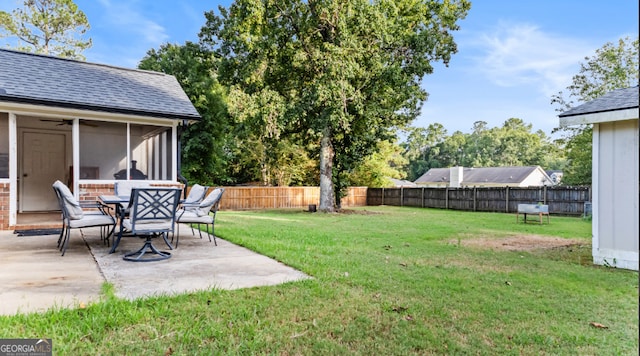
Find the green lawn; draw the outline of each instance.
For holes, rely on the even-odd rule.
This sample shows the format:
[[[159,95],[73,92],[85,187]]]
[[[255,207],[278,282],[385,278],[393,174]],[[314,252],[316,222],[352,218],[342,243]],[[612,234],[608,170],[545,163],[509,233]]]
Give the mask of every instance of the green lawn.
[[[220,237],[260,252],[301,270],[315,278],[278,286],[229,291],[216,290],[170,298],[166,297],[130,302],[115,299],[106,285],[104,301],[86,308],[0,318],[0,336],[14,338],[45,336],[54,340],[56,354],[241,354],[322,355],[345,354],[381,355],[430,354],[503,354],[636,355],[638,351],[638,273],[590,265],[591,223],[577,218],[551,217],[550,225],[516,224],[514,215],[387,207],[357,208],[358,214],[313,214],[300,211],[222,212],[218,214],[216,232]],[[526,251],[511,251],[473,246],[465,243],[474,239],[503,239],[515,236],[526,237],[531,235],[579,239],[583,242],[573,247]]]

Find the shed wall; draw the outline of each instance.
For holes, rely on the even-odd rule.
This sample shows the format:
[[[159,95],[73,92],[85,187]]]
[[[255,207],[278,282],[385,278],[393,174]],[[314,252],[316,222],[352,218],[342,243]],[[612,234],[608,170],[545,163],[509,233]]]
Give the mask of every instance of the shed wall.
[[[597,180],[597,191],[594,191],[594,205],[597,205],[598,213],[594,215],[593,233],[594,237],[594,262],[607,265],[638,270],[639,202],[639,192],[638,119],[597,124],[594,128],[594,187]]]

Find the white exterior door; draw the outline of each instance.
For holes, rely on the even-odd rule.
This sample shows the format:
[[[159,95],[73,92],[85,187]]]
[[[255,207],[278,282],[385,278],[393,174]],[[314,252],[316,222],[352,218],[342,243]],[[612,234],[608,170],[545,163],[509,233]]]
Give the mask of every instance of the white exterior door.
[[[58,179],[64,180],[66,172],[65,156],[66,139],[65,134],[28,132],[23,132],[22,149],[22,164],[20,198],[20,211],[42,211],[59,210],[59,205],[52,187],[53,182]]]

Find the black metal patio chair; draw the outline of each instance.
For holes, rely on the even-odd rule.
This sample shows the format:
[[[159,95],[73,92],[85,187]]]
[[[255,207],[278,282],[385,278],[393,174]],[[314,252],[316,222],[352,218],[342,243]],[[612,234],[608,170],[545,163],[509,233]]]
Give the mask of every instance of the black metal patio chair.
[[[216,188],[209,193],[197,206],[191,205],[183,205],[176,214],[176,222],[179,223],[196,224],[199,231],[200,238],[202,239],[202,232],[200,229],[200,225],[205,225],[210,243],[213,235],[213,243],[217,246],[217,243],[215,233],[215,220],[222,196],[224,192],[224,188]],[[178,225],[176,244],[176,248],[179,243],[179,234],[180,225]],[[211,231],[209,231],[209,225],[211,225]]]
[[[131,235],[145,237],[145,244],[137,251],[125,254],[124,259],[129,261],[142,262],[157,261],[167,259],[171,257],[171,253],[158,250],[152,243],[152,238],[161,236],[170,249],[174,249],[173,248],[167,238],[169,233],[173,234],[175,222],[175,214],[180,198],[181,189],[171,188],[134,188],[131,193],[131,197],[128,206],[129,214],[128,218],[122,217],[121,219],[120,230],[114,245],[118,245],[122,236],[126,232]]]
[[[70,236],[70,229],[79,229],[91,227],[100,227],[101,235],[101,240],[108,242],[108,238],[115,228],[116,221],[114,217],[106,212],[109,207],[103,205],[98,202],[93,202],[86,204],[80,204],[75,198],[68,187],[58,180],[53,183],[53,188],[58,200],[62,213],[62,227],[58,241],[58,246],[62,253],[62,257],[65,254]],[[86,211],[82,208],[93,208],[98,210]]]
[[[200,185],[196,183],[189,190],[188,194],[185,199],[181,200],[179,207],[179,209],[186,208],[184,209],[192,210],[197,209],[200,203],[205,197],[207,194],[209,187]],[[191,230],[194,235],[194,230],[192,225]]]

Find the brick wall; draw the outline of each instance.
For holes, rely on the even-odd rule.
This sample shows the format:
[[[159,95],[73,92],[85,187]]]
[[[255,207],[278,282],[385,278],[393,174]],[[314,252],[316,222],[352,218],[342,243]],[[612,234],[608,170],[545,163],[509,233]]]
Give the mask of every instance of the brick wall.
[[[9,195],[9,191],[10,183],[0,183],[0,230],[9,230],[9,202],[10,204]]]
[[[114,184],[110,183],[105,183],[103,184],[80,184],[79,187],[80,191],[79,198],[80,201],[97,201],[100,195],[114,195]]]
[[[100,195],[114,195],[114,183],[86,184],[82,184],[82,182],[79,186],[80,192],[79,197],[80,201],[95,201],[99,200]],[[152,187],[172,187],[183,188],[183,185],[179,183],[172,183],[170,184],[151,184]]]

